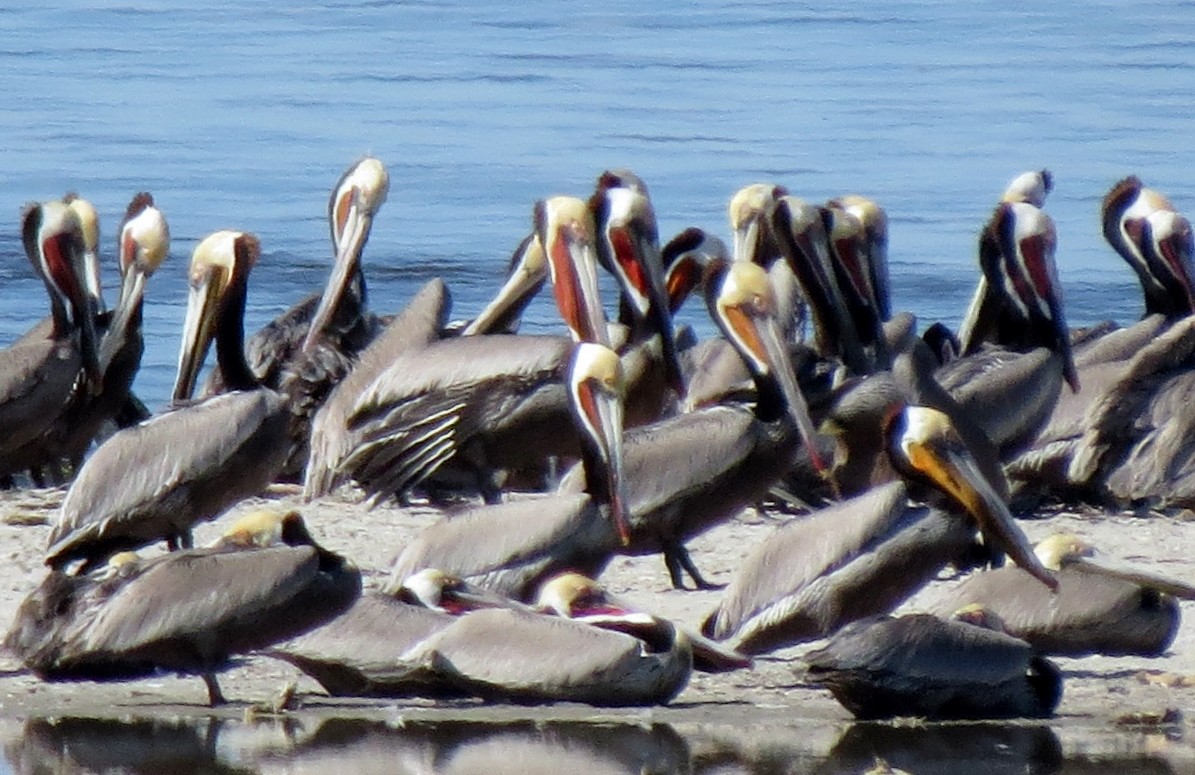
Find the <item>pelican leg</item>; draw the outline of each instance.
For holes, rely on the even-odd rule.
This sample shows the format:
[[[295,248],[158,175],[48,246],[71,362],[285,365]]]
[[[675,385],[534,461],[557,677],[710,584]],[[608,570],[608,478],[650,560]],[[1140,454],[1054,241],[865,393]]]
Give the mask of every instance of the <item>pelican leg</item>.
[[[193,538],[190,530],[185,530],[175,535],[171,536],[167,540],[167,545],[168,551],[176,551],[180,549],[189,549],[193,548]]]
[[[693,579],[695,590],[717,590],[725,588],[726,584],[717,584],[709,582],[702,575],[693,562],[686,547],[681,542],[676,542],[663,550],[664,558],[674,589],[686,589],[683,577],[686,572]]]
[[[215,674],[211,672],[206,672],[201,675],[208,690],[209,700],[209,706],[214,707],[227,704],[227,701],[222,692],[218,684]]]

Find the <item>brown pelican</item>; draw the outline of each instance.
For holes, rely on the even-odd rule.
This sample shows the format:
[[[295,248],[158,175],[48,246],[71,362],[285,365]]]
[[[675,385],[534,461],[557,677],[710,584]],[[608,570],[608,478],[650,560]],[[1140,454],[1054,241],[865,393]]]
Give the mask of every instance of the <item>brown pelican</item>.
[[[338,467],[351,476],[375,499],[406,493],[449,461],[474,471],[479,488],[490,504],[501,500],[496,478],[497,471],[535,468],[551,455],[576,458],[577,440],[567,421],[568,404],[560,381],[573,344],[565,337],[492,335],[484,338],[462,337],[437,341],[421,349],[402,353],[360,394],[347,424],[354,437],[354,448]],[[539,203],[536,209],[537,232],[547,254],[558,308],[576,341],[610,342],[604,315],[598,298],[594,223],[584,201],[568,197],[554,197]]]
[[[1195,310],[1195,290],[1192,286],[1191,253],[1183,254],[1181,241],[1173,236],[1182,230],[1174,221],[1176,216],[1180,218],[1168,199],[1154,189],[1147,188],[1137,176],[1130,176],[1116,183],[1104,198],[1101,207],[1101,226],[1106,240],[1138,275],[1145,301],[1145,315],[1160,314],[1168,318],[1184,316]],[[1166,236],[1159,238],[1153,234],[1158,226],[1166,230]]]
[[[693,666],[689,641],[669,623],[652,617],[604,615],[601,626],[593,626],[564,618],[510,609],[487,609],[468,613],[436,632],[401,657],[411,680],[426,676],[473,695],[489,699],[524,702],[572,701],[602,706],[625,706],[666,704],[686,686]]]
[[[714,262],[707,270],[705,285],[710,314],[747,363],[757,386],[754,408],[724,405],[687,413],[627,432],[624,442],[630,540],[620,551],[631,554],[663,553],[674,586],[682,588],[682,572],[687,572],[699,587],[709,587],[689,558],[684,542],[753,504],[787,471],[802,440],[811,445],[815,433],[785,348],[779,340],[774,323],[775,301],[768,275],[761,267],[749,262]],[[576,467],[561,484],[560,492],[578,492],[587,482],[586,472]]]
[[[665,284],[656,216],[645,185],[635,174],[627,170],[605,171],[598,179],[595,192],[588,201],[595,221],[597,255],[602,266],[619,280],[619,287],[626,291],[620,295],[620,322],[631,328],[629,339],[637,343],[658,334],[662,352],[661,364],[665,383],[679,396],[683,396],[685,389],[677,353],[670,307]]]
[[[256,236],[241,232],[223,231],[210,235],[195,247],[191,265],[191,287],[175,392],[179,396],[189,390],[202,364],[202,355],[213,337],[217,339],[217,356],[227,385],[234,391],[171,411],[113,435],[86,461],[64,499],[45,562],[57,570],[78,558],[93,566],[117,550],[136,548],[165,538],[172,546],[189,546],[191,525],[214,518],[234,503],[260,492],[279,473],[288,453],[292,417],[283,394],[260,387],[244,358],[242,321],[249,273],[261,250]]]
[[[95,326],[95,304],[85,289],[85,248],[83,230],[76,211],[62,201],[53,201],[27,206],[22,218],[22,237],[27,257],[45,284],[51,300],[52,323],[48,328],[36,329],[0,354],[0,469],[7,474],[26,469],[30,461],[21,453],[22,447],[40,437],[61,414],[71,397],[78,382],[86,393],[97,393],[101,383]]]
[[[344,357],[331,377],[333,382],[347,371],[349,359],[369,343],[376,331],[378,321],[367,311],[365,281],[360,262],[362,252],[370,233],[374,216],[386,200],[389,188],[389,176],[383,164],[374,157],[365,157],[346,170],[333,189],[328,204],[328,220],[334,255],[332,272],[323,293],[303,300],[253,335],[247,343],[246,355],[253,374],[260,383],[273,389],[279,389],[293,361],[319,341]],[[229,388],[220,368],[209,376],[203,395],[213,395]]]
[[[546,581],[540,589],[534,605],[541,610],[594,626],[618,629],[636,623],[653,628],[662,626],[661,620],[655,616],[638,610],[633,606],[614,597],[598,581],[579,573],[568,571]],[[701,672],[718,673],[750,667],[753,662],[750,658],[679,624],[670,623],[689,640],[693,654],[693,668]]]
[[[436,569],[426,569],[405,580],[395,595],[373,592],[365,593],[344,612],[317,628],[265,650],[266,655],[288,662],[316,680],[330,695],[390,697],[437,694],[458,695],[459,691],[429,681],[409,680],[403,675],[402,655],[466,612],[486,607],[518,608],[517,602],[487,593]]]
[[[116,554],[107,566],[76,576],[53,570],[22,604],[5,642],[37,676],[50,680],[122,680],[147,676],[161,669],[203,676],[212,706],[224,702],[214,674],[234,655],[259,649],[314,627],[348,607],[360,593],[360,575],[351,563],[319,546],[311,537],[297,512],[271,517],[274,540],[255,539],[247,545],[236,538],[211,548],[186,550],[144,560],[131,553]],[[256,535],[262,529],[257,525],[247,531]],[[249,515],[260,526],[262,516]]]
[[[891,358],[884,332],[884,324],[889,316],[886,257],[879,246],[881,237],[886,240],[886,216],[875,202],[856,196],[831,201],[821,211],[830,256],[837,283],[856,335],[876,369],[891,368]]]
[[[304,498],[311,500],[331,492],[343,478],[339,468],[356,443],[355,434],[346,426],[359,396],[402,353],[420,349],[437,340],[447,318],[450,303],[447,289],[442,280],[436,278],[426,284],[360,355],[352,370],[333,389],[312,420],[309,458],[305,469]]]
[[[119,299],[112,314],[100,317],[103,328],[98,357],[103,386],[97,396],[78,389],[57,422],[31,446],[24,450],[29,462],[64,460],[72,469],[77,470],[88,448],[107,422],[114,421],[126,408],[144,347],[141,330],[142,304],[146,281],[159,267],[169,251],[169,231],[161,211],[156,208],[151,194],[143,192],[134,196],[128,207],[118,235],[118,259],[123,280]],[[70,204],[75,208],[86,201],[76,198]]]
[[[472,509],[427,527],[408,543],[394,563],[386,592],[396,593],[409,576],[426,568],[437,568],[507,596],[527,601],[544,580],[569,568],[597,576],[625,536],[625,500],[622,470],[621,364],[614,352],[598,344],[582,343],[576,346],[568,376],[568,393],[582,445],[582,462],[588,483],[584,492],[511,500],[504,503]]]
[[[807,655],[809,680],[826,686],[840,703],[858,719],[875,719],[909,716],[942,719],[1044,718],[1052,715],[1062,695],[1061,674],[1056,666],[1036,654],[1030,645],[1001,631],[965,621],[952,621],[924,613],[898,617],[878,617],[855,622],[836,634],[825,647]]]
[[[1075,357],[1082,371],[1083,388],[1076,396],[1062,395],[1049,423],[1034,440],[1034,446],[1011,464],[1009,473],[1015,478],[1101,502],[1147,502],[1163,506],[1195,503],[1195,484],[1188,451],[1193,432],[1181,408],[1187,403],[1192,385],[1188,364],[1194,343],[1190,307],[1182,307],[1191,289],[1193,247],[1191,226],[1158,192],[1140,187],[1140,182],[1130,178],[1117,184],[1105,199],[1103,216],[1106,235],[1119,253],[1137,269],[1153,273],[1145,284],[1147,310],[1160,309],[1134,325],[1089,340]]]
[[[1033,555],[1031,546],[943,413],[926,407],[908,407],[892,416],[886,429],[886,449],[894,467],[907,482],[893,482],[780,527],[744,561],[717,608],[705,621],[703,632],[749,655],[829,635],[851,621],[889,611],[936,575],[945,564],[967,562],[977,527],[983,533],[986,545],[1001,547],[1044,586],[1055,587],[1058,583]],[[932,508],[909,508],[910,494],[931,504]]]
[[[771,230],[783,256],[792,270],[809,306],[814,332],[814,347],[822,357],[839,359],[854,374],[869,374],[873,365],[863,348],[834,269],[826,226],[825,208],[811,205],[796,197],[786,196],[776,201],[769,215]]]
[[[1189,585],[1095,560],[1093,548],[1075,535],[1055,534],[1038,544],[1035,552],[1045,565],[1053,570],[1060,584],[1055,596],[1042,596],[1039,584],[1020,568],[1011,566],[974,573],[942,597],[932,608],[939,613],[977,603],[1000,617],[1008,633],[1026,641],[1041,653],[1080,657],[1091,654],[1159,656],[1168,648],[1178,630],[1180,615],[1177,599],[1195,599],[1195,588]]]
[[[1016,178],[979,237],[979,256],[984,275],[958,334],[964,356],[943,366],[934,376],[975,419],[1006,457],[1023,448],[1047,421],[1059,395],[1064,379],[1074,393],[1080,390],[1053,257],[1057,237],[1052,220],[1036,205],[1049,189],[1049,175],[1044,171]]]

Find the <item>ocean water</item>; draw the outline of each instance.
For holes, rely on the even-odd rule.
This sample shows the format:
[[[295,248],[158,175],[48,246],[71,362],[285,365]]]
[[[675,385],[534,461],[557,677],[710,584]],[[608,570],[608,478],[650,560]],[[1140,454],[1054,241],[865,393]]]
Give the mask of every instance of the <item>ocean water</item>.
[[[787,2],[520,4],[408,2],[257,3],[229,9],[124,0],[37,3],[19,0],[0,9],[0,345],[9,343],[47,311],[46,298],[20,248],[18,216],[23,203],[78,191],[100,208],[107,288],[116,290],[114,233],[126,203],[136,191],[151,190],[172,226],[172,254],[148,288],[145,324],[149,343],[136,389],[152,407],[165,404],[173,375],[186,296],[186,265],[195,242],[214,229],[237,227],[260,235],[265,255],[252,276],[247,324],[254,329],[322,285],[331,262],[325,214],[327,192],[347,165],[367,152],[387,162],[393,185],[365,253],[373,307],[395,312],[427,277],[442,276],[453,291],[458,317],[472,314],[498,286],[509,253],[528,228],[534,200],[557,192],[586,196],[603,168],[633,167],[650,185],[664,237],[695,224],[727,236],[725,202],[741,184],[770,180],[812,201],[855,191],[876,198],[889,212],[894,305],[926,320],[958,321],[977,276],[975,237],[1007,181],[1022,170],[1049,167],[1058,184],[1047,205],[1059,231],[1058,264],[1072,325],[1110,317],[1127,322],[1141,315],[1141,296],[1132,273],[1102,241],[1097,218],[1098,201],[1117,178],[1133,173],[1170,196],[1177,208],[1195,216],[1195,59],[1195,2],[1095,2],[1042,6],[909,0],[864,6],[806,6]],[[532,331],[557,327],[546,294],[527,319]],[[700,305],[690,305],[681,317],[709,329]]]

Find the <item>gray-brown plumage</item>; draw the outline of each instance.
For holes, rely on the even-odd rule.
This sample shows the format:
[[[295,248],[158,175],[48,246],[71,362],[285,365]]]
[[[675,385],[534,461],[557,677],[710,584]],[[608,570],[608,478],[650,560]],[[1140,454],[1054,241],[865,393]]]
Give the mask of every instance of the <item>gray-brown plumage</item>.
[[[1092,654],[1158,656],[1165,652],[1176,635],[1181,615],[1176,597],[1195,599],[1195,587],[1145,573],[1112,567],[1092,560],[1093,548],[1075,536],[1056,533],[1038,545],[1036,552],[1055,573],[1060,585],[1055,596],[1042,595],[1039,583],[1018,567],[1011,566],[974,573],[935,602],[931,610],[942,615],[976,603],[1002,619],[1006,632],[1029,643],[1040,653],[1068,656],[1084,656]]]
[[[692,669],[692,653],[686,638],[668,624],[642,629],[633,625],[631,634],[588,625],[555,616],[512,610],[489,609],[468,613],[406,653],[403,658],[411,675],[427,674],[470,694],[499,701],[536,702],[572,701],[602,706],[622,706],[666,704],[686,686]]]
[[[747,558],[717,607],[707,618],[702,631],[749,655],[829,635],[851,621],[889,611],[930,580],[948,563],[966,566],[975,560],[971,551],[977,529],[984,533],[986,545],[1000,547],[1034,573],[1044,597],[1055,580],[1037,559],[1004,504],[940,411],[911,406],[892,418],[886,430],[886,447],[893,465],[909,485],[896,481],[782,526]],[[908,507],[909,493],[932,504],[931,509]]]
[[[202,362],[202,353],[213,334],[217,339],[217,354],[226,377],[238,390],[168,412],[110,437],[86,462],[65,497],[50,539],[46,563],[58,570],[77,559],[94,566],[114,552],[162,540],[187,546],[192,524],[214,518],[239,500],[259,493],[280,471],[289,449],[289,431],[293,419],[284,395],[258,386],[243,357],[242,324],[248,275],[260,251],[256,237],[240,232],[216,232],[197,245],[192,261],[192,288],[180,357],[179,384],[193,380]]]
[[[419,532],[403,549],[392,568],[386,591],[395,594],[410,575],[427,568],[436,568],[509,597],[528,600],[535,594],[543,580],[567,569],[597,576],[621,543],[625,516],[624,477],[622,471],[621,366],[614,352],[597,344],[581,343],[573,356],[567,392],[574,414],[574,432],[581,437],[587,484],[584,492],[533,497],[476,508],[436,523]]]
[[[118,234],[118,256],[122,279],[121,294],[111,314],[100,316],[97,321],[102,331],[97,361],[103,379],[98,395],[82,389],[75,389],[68,404],[53,424],[33,443],[23,448],[22,453],[30,467],[40,467],[63,462],[72,470],[77,470],[93,441],[105,426],[116,421],[132,400],[131,387],[140,365],[144,344],[141,329],[143,299],[146,281],[159,267],[169,251],[169,231],[161,211],[156,208],[151,194],[143,192],[136,195],[130,203]],[[74,207],[85,200],[75,199],[71,203]]]
[[[427,569],[407,579],[395,595],[373,592],[364,594],[342,613],[321,626],[292,639],[269,648],[264,653],[292,664],[316,680],[332,696],[372,696],[383,697],[459,695],[459,691],[435,681],[409,680],[402,659],[403,654],[466,612],[484,607],[517,607],[516,602],[478,591],[459,579],[434,569]]]
[[[799,445],[815,436],[804,400],[796,385],[792,368],[774,326],[775,302],[768,276],[761,267],[749,262],[716,262],[707,270],[706,293],[711,315],[747,362],[755,380],[757,398],[753,408],[725,405],[684,414],[627,432],[624,442],[630,535],[629,543],[618,551],[630,554],[663,553],[674,586],[682,587],[682,571],[688,573],[698,586],[709,587],[689,558],[683,543],[756,502],[787,471]],[[560,492],[575,492],[585,485],[584,471],[576,467],[561,484]]]
[[[347,421],[361,392],[400,355],[426,346],[437,338],[447,318],[450,301],[447,289],[442,280],[436,278],[427,283],[359,356],[351,371],[333,389],[312,420],[309,457],[305,471],[304,496],[310,500],[331,492],[342,481],[340,466],[357,441],[347,426]]]
[[[50,680],[121,680],[148,676],[161,669],[204,676],[212,705],[224,701],[213,675],[232,657],[296,635],[345,610],[360,592],[360,575],[349,562],[315,544],[298,514],[267,515],[268,537],[257,526],[248,545],[237,535],[213,548],[186,550],[146,560],[122,553],[105,567],[78,576],[53,571],[22,604],[6,643],[36,675]]]
[[[807,655],[809,680],[826,686],[840,703],[857,718],[872,719],[912,716],[934,719],[974,719],[1041,718],[1051,716],[1062,695],[1060,671],[1047,660],[1035,654],[1032,646],[1007,634],[965,622],[947,620],[923,613],[896,618],[882,617],[855,622],[842,630],[824,647]]]
[[[594,222],[585,202],[567,197],[553,197],[536,205],[537,232],[549,259],[557,304],[573,338],[498,335],[438,340],[419,350],[404,352],[360,394],[346,424],[356,444],[339,468],[358,481],[373,498],[405,494],[451,460],[458,467],[471,469],[488,503],[500,500],[496,472],[538,465],[551,455],[575,459],[580,449],[567,419],[569,408],[561,382],[573,341],[610,342],[605,317],[598,298]]]
[[[56,201],[27,206],[22,218],[22,236],[27,257],[44,282],[51,300],[51,326],[39,327],[0,353],[0,474],[8,475],[26,469],[30,463],[20,450],[40,437],[64,411],[77,385],[90,394],[99,390],[101,378],[95,333],[95,304],[84,289],[84,236],[77,213],[65,203]]]

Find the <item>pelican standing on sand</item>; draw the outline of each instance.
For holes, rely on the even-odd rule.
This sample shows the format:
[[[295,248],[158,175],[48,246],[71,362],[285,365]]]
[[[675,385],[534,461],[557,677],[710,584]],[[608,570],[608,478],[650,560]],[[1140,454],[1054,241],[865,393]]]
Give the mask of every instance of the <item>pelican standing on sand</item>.
[[[78,469],[88,448],[106,423],[114,421],[127,410],[132,384],[139,368],[144,347],[142,332],[142,308],[146,282],[157,270],[169,252],[170,236],[165,218],[149,193],[141,192],[134,196],[127,209],[118,234],[118,258],[122,281],[120,295],[112,313],[106,317],[98,355],[102,386],[98,396],[77,390],[66,410],[52,428],[36,442],[36,449],[26,449],[31,465],[35,459],[47,462],[63,461],[74,470]],[[85,201],[77,198],[73,204]]]
[[[288,453],[292,417],[285,395],[261,386],[246,363],[243,348],[243,318],[249,274],[261,251],[257,237],[243,232],[223,231],[208,236],[195,249],[190,267],[191,286],[175,391],[180,396],[190,389],[201,366],[202,355],[213,337],[217,340],[217,357],[230,392],[176,409],[113,435],[86,462],[64,498],[45,561],[56,570],[81,559],[87,568],[100,563],[112,553],[166,539],[171,547],[190,546],[190,529],[195,523],[212,519],[243,498],[258,494],[279,473]]]
[[[712,262],[706,273],[705,287],[710,314],[745,361],[755,381],[757,397],[753,409],[729,405],[709,407],[628,431],[623,442],[630,532],[629,544],[619,550],[628,554],[663,553],[673,586],[683,588],[683,573],[688,573],[699,588],[711,587],[696,569],[684,545],[686,541],[757,502],[788,470],[801,443],[812,444],[814,429],[790,362],[775,328],[775,298],[767,273],[755,263],[741,262]],[[576,492],[586,485],[586,471],[576,467],[561,483],[560,492]]]

